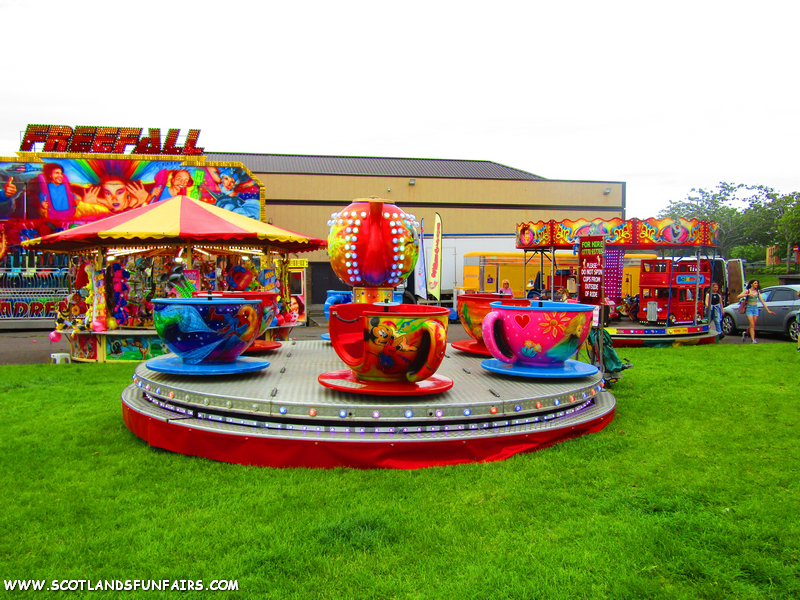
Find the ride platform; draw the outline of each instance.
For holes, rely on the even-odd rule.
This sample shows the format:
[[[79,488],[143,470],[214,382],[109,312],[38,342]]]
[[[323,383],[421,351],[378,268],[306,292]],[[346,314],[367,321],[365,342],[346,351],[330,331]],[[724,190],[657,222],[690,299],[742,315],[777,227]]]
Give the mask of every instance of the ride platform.
[[[634,321],[616,324],[612,323],[604,328],[612,338],[614,347],[668,347],[686,345],[701,345],[715,343],[717,336],[710,328],[708,324],[689,325],[680,325],[667,327],[662,325],[643,325]]]
[[[449,348],[437,374],[454,380],[452,389],[430,396],[372,396],[324,387],[316,381],[320,374],[344,367],[328,341],[288,341],[270,354],[268,369],[233,376],[199,377],[162,373],[150,370],[147,362],[138,365],[132,382],[122,393],[123,418],[130,431],[153,446],[188,455],[241,464],[277,467],[415,468],[500,460],[603,429],[613,418],[617,400],[605,387],[600,373],[574,379],[540,380],[497,374],[481,368],[481,358]]]

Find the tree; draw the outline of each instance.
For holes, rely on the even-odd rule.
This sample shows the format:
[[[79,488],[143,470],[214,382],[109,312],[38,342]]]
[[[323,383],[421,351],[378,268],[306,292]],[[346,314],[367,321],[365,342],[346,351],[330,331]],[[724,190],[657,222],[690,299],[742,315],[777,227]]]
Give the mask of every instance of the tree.
[[[777,226],[778,234],[786,244],[787,264],[786,272],[789,273],[791,267],[792,247],[800,243],[800,192],[795,192],[780,198],[784,210],[778,220]]]
[[[743,185],[721,182],[714,191],[693,188],[685,200],[677,201],[670,201],[668,207],[659,213],[658,218],[673,218],[682,217],[688,219],[698,219],[717,222],[719,229],[719,242],[718,249],[723,257],[729,257],[730,249],[736,246],[745,245],[748,241],[744,213],[735,205],[743,203],[738,194],[741,189],[753,189]]]
[[[755,186],[720,182],[716,190],[692,189],[684,201],[670,201],[668,207],[659,213],[658,218],[675,218],[698,219],[717,222],[719,229],[719,252],[728,259],[733,247],[759,246],[764,247],[777,244],[786,250],[787,256],[791,254],[792,246],[800,243],[800,192],[782,194],[767,186],[759,185]],[[787,273],[791,267],[787,260]]]

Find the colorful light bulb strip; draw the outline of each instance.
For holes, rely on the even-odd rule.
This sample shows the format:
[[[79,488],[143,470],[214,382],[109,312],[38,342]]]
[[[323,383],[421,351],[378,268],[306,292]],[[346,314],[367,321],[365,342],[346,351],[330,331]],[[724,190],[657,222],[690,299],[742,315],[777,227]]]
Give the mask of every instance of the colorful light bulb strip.
[[[545,413],[556,411],[562,407],[573,408],[576,402],[592,398],[603,390],[603,381],[583,386],[573,391],[546,398],[519,400],[496,404],[482,402],[467,408],[462,405],[426,405],[422,407],[385,406],[377,407],[350,405],[331,406],[267,401],[256,403],[251,400],[229,398],[207,394],[187,393],[183,390],[173,389],[162,383],[157,385],[137,376],[133,376],[134,385],[153,398],[182,405],[188,410],[197,409],[207,409],[210,413],[236,413],[233,418],[246,418],[260,412],[265,416],[256,418],[267,420],[271,418],[301,420],[310,418],[323,421],[344,420],[355,424],[373,422],[399,423],[406,420],[451,422],[475,420],[517,417],[533,414],[542,418]]]
[[[360,426],[356,424],[341,426],[321,423],[317,425],[277,422],[234,415],[218,414],[187,408],[147,393],[142,394],[144,399],[165,410],[202,421],[253,428],[255,433],[266,430],[274,434],[305,437],[310,434],[318,436],[325,435],[330,439],[340,438],[357,440],[369,435],[377,439],[433,438],[442,436],[475,437],[532,431],[568,426],[571,420],[584,420],[590,416],[584,414],[596,407],[593,395],[583,392],[584,401],[569,408],[562,410],[512,419],[505,417],[493,420],[483,420],[475,422],[447,424],[443,423],[405,426]]]

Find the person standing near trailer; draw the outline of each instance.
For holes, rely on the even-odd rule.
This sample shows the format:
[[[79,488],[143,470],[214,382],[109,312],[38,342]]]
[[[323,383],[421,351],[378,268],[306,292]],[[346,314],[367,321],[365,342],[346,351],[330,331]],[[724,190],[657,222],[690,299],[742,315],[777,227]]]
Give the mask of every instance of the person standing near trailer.
[[[719,290],[719,285],[715,282],[713,282],[711,291],[706,296],[705,305],[706,303],[706,308],[710,310],[709,318],[713,321],[718,335],[718,339],[722,340],[725,336],[722,330],[721,322],[722,318],[722,299]]]

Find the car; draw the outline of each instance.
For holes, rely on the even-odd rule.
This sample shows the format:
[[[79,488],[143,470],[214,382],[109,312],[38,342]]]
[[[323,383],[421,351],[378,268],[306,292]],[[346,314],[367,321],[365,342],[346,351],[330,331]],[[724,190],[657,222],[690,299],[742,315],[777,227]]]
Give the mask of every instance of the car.
[[[760,313],[756,323],[756,331],[774,332],[787,334],[793,341],[797,341],[800,330],[800,298],[798,294],[800,287],[799,283],[790,285],[780,285],[764,288],[761,293],[766,304],[775,314],[770,314],[765,311],[759,301]],[[733,335],[738,331],[746,331],[749,326],[746,315],[738,313],[738,302],[723,307],[722,330],[725,335]]]

